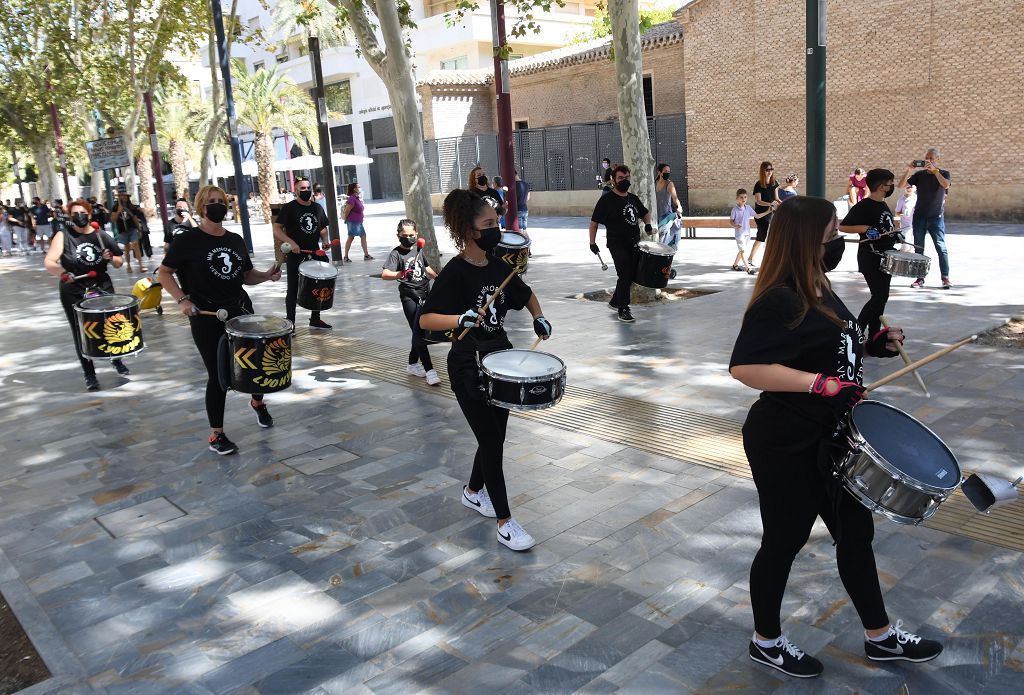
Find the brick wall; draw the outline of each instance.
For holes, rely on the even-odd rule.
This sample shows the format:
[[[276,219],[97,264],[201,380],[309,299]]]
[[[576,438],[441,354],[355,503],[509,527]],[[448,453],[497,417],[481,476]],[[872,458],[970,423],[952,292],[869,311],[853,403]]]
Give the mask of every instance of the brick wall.
[[[494,106],[493,89],[488,85],[449,86],[445,85],[426,85],[421,84],[417,88],[422,104],[424,138],[430,139],[489,133],[497,132]]]
[[[1020,29],[1012,18],[1020,15],[1021,0],[889,0],[870,3],[828,2],[827,182],[830,196],[840,196],[853,166],[890,168],[899,174],[907,161],[923,157],[926,145],[939,146],[954,177],[947,208],[951,215],[1014,217],[1024,215],[1024,169],[1019,162],[1019,119],[1024,110],[1024,84],[1017,75],[1022,59]],[[777,174],[804,172],[804,0],[700,0],[684,12],[690,200],[694,208],[717,209],[730,205],[736,188],[752,186],[761,159],[773,160]]]

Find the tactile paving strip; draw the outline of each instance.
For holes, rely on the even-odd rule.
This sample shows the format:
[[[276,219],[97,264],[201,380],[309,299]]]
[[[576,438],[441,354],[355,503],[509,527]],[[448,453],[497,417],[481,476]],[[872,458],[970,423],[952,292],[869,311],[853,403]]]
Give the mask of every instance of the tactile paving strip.
[[[517,416],[662,456],[707,467],[744,478],[751,478],[742,445],[741,424],[734,420],[616,395],[573,385],[570,373],[565,394],[557,406],[545,410],[511,413]],[[407,362],[408,350],[331,334],[311,335],[308,330],[298,329],[293,341],[293,352],[307,359],[361,373],[372,378],[433,394],[455,398],[449,387],[430,387],[423,379],[411,379],[400,367]],[[1024,500],[1018,500],[987,514],[978,513],[959,489],[925,525],[952,534],[1019,551],[1024,551]],[[439,374],[446,375],[444,356],[431,355]],[[660,427],[651,423],[671,423]]]

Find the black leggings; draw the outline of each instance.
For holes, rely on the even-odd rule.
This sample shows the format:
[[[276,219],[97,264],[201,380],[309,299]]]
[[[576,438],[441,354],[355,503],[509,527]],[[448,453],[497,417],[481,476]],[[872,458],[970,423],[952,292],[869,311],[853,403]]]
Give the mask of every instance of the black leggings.
[[[817,462],[820,437],[808,436],[807,427],[793,414],[762,399],[754,404],[743,427],[744,447],[758,493],[763,532],[760,548],[753,561],[750,573],[750,593],[756,632],[768,640],[781,635],[780,611],[792,563],[808,539],[815,520],[820,515],[834,539],[838,533],[837,522],[842,528],[836,550],[839,575],[866,630],[881,629],[889,624],[879,583],[872,546],[874,527],[871,512],[844,490],[839,495],[838,511],[834,509]]]
[[[757,230],[755,240],[763,243],[766,242],[773,213],[755,220]],[[759,215],[761,211],[757,211]]]
[[[287,280],[286,301],[286,318],[294,324],[295,322],[298,286],[298,266],[303,262],[309,258],[302,254],[288,253],[286,257]],[[310,321],[313,322],[320,320],[320,311],[311,311],[310,317]]]
[[[617,274],[616,288],[609,304],[615,308],[629,308],[632,286],[635,276],[637,263],[635,245],[615,243],[607,245]]]
[[[475,352],[451,350],[448,356],[448,372],[451,385],[461,409],[477,441],[478,446],[468,486],[472,490],[478,491],[485,485],[498,519],[511,517],[503,472],[503,450],[509,410],[488,404],[481,384]]]
[[[868,339],[881,329],[880,317],[884,314],[885,307],[890,293],[891,275],[883,272],[878,268],[878,256],[873,256],[875,268],[871,263],[861,265],[861,271],[867,283],[871,296],[862,309],[858,317],[858,323],[862,331],[866,332]]]
[[[422,329],[420,329],[418,319],[420,307],[420,300],[402,295],[401,300],[403,311],[412,331],[412,340],[408,363],[413,364],[420,362],[425,370],[429,371],[433,369],[432,363]]]
[[[60,298],[67,320],[72,332],[75,348],[76,355],[80,362],[83,371],[86,376],[95,376],[95,368],[92,360],[82,356],[81,341],[74,307],[78,302],[82,300],[82,296],[74,295],[61,292]]]
[[[221,336],[225,335],[224,323],[213,316],[202,315],[190,317],[190,327],[193,339],[202,359],[208,375],[205,393],[205,404],[210,428],[223,429],[226,392],[221,386],[219,377],[218,348]],[[241,315],[242,311],[232,309],[230,313],[231,318]],[[252,400],[262,401],[264,397],[260,394],[252,394]]]

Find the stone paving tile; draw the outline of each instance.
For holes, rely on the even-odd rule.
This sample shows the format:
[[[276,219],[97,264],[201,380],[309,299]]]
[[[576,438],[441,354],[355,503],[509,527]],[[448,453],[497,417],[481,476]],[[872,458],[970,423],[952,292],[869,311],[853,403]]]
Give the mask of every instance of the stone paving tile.
[[[491,693],[875,692],[1016,692],[1024,680],[1024,624],[1020,616],[1024,559],[1020,554],[933,530],[876,522],[876,555],[890,614],[947,646],[932,665],[879,666],[863,660],[859,621],[839,583],[831,540],[820,523],[794,566],[783,608],[786,632],[827,664],[824,679],[800,684],[752,665],[744,652],[751,629],[747,574],[760,537],[753,483],[696,464],[685,452],[660,455],[525,419],[511,417],[505,463],[513,511],[541,543],[530,553],[514,554],[497,546],[493,525],[457,502],[475,450],[456,403],[439,390],[425,393],[299,355],[292,389],[267,397],[278,426],[259,431],[239,395],[228,395],[227,426],[243,453],[222,460],[204,450],[205,418],[199,408],[203,374],[182,321],[145,315],[147,351],[131,361],[132,376],[118,379],[101,364],[101,393],[84,394],[75,365],[67,363],[66,327],[60,321],[28,326],[0,364],[0,447],[0,547],[10,563],[0,582],[17,578],[35,599],[61,650],[85,671],[61,692],[283,693],[468,692],[485,686]],[[582,284],[606,282],[570,253],[572,220],[539,222],[531,278],[561,336],[551,347],[570,365],[570,381],[588,389],[740,420],[753,396],[724,372],[734,332],[720,317],[740,315],[750,284],[723,272],[714,241],[687,242],[681,252],[689,282],[723,290],[715,295],[668,306],[637,307],[639,321],[630,327],[613,322],[604,308],[561,298]],[[932,426],[969,466],[1009,477],[1022,466],[1024,402],[1018,355],[971,346],[922,370],[935,397],[925,400],[908,380],[887,389],[885,398]],[[958,289],[947,294],[894,289],[889,311],[909,328],[918,354],[1022,311],[1005,277],[972,284],[969,264],[982,258],[962,235],[949,235],[958,260]],[[337,312],[339,333],[402,349],[408,345],[404,324],[380,328],[363,309],[394,305],[393,288],[345,267],[337,289],[354,299]],[[33,301],[46,316],[59,314],[48,280],[20,258],[0,267],[0,286],[11,301],[0,317],[16,321],[13,308]],[[94,519],[164,499],[185,513],[113,539]],[[842,267],[833,280],[853,307],[865,296],[860,276]],[[280,309],[283,286],[253,288],[257,307]],[[516,345],[532,340],[528,321],[511,314],[508,327]],[[985,240],[1015,258],[1024,248],[1013,234]],[[26,415],[61,428],[23,428]],[[891,367],[870,362],[871,379]],[[175,409],[154,409],[153,393]],[[265,228],[257,246],[265,256]]]

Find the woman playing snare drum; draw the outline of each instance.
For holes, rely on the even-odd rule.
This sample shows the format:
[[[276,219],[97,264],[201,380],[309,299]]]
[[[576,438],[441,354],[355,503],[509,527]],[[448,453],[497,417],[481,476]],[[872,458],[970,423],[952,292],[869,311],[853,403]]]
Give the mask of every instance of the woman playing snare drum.
[[[489,353],[513,347],[502,327],[507,310],[527,308],[534,318],[533,327],[538,336],[545,339],[551,335],[551,325],[544,317],[537,297],[517,274],[483,313],[482,309],[514,268],[488,255],[501,239],[497,209],[470,191],[455,189],[445,198],[443,209],[445,224],[460,253],[442,269],[422,309],[419,325],[425,330],[457,330],[448,359],[449,381],[478,445],[469,482],[463,489],[462,504],[487,517],[497,518],[497,541],[515,551],[527,550],[535,544],[534,539],[511,517],[503,472],[503,448],[509,411],[488,403],[483,393],[477,362]],[[457,336],[464,328],[471,328],[465,339],[459,340]]]
[[[731,376],[762,393],[750,410],[742,430],[744,447],[758,493],[764,535],[750,571],[750,594],[756,630],[749,645],[749,658],[792,676],[807,678],[821,674],[822,663],[798,649],[783,635],[779,616],[792,561],[806,542],[817,517],[821,517],[835,540],[839,574],[865,629],[865,655],[873,661],[902,660],[920,662],[936,658],[943,646],[902,630],[902,620],[891,626],[883,601],[872,548],[873,521],[871,512],[849,494],[831,489],[830,462],[838,425],[865,393],[862,383],[862,353],[880,357],[893,357],[904,336],[901,328],[884,329],[866,342],[855,318],[833,292],[825,273],[838,265],[844,248],[833,206],[828,200],[797,196],[784,201],[776,211],[762,266],[730,361]]]
[[[92,207],[86,200],[78,199],[67,205],[68,219],[65,230],[56,232],[44,260],[46,271],[60,278],[59,290],[61,302],[73,336],[76,351],[84,374],[87,391],[97,391],[100,387],[92,360],[82,356],[81,339],[74,309],[75,305],[89,294],[113,294],[114,288],[107,271],[108,264],[119,269],[123,262],[122,251],[110,236],[104,232],[94,230],[90,224]],[[120,375],[126,375],[130,372],[119,358],[110,362]],[[93,277],[83,278],[79,277],[93,272]]]
[[[226,392],[220,385],[217,356],[220,339],[225,333],[224,322],[212,315],[199,315],[199,311],[227,310],[229,318],[253,313],[252,304],[243,286],[279,280],[281,271],[274,269],[265,272],[254,269],[241,236],[224,230],[222,223],[227,213],[227,195],[219,187],[207,185],[201,188],[196,195],[194,209],[203,218],[198,227],[186,230],[174,238],[158,270],[159,281],[189,319],[192,336],[208,373],[205,396],[206,410],[211,431],[208,448],[220,455],[235,454],[239,448],[225,435],[223,427]],[[261,427],[271,427],[274,423],[261,394],[253,394],[250,403]],[[176,272],[180,283],[173,277]]]

